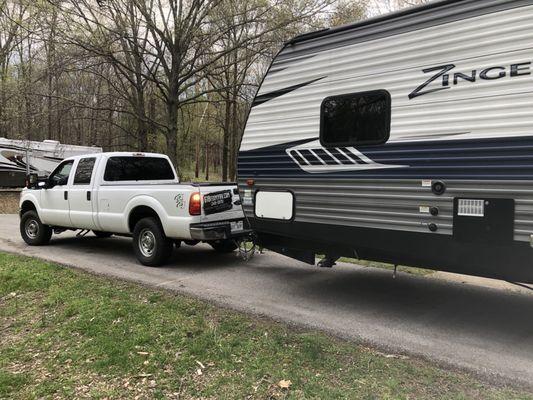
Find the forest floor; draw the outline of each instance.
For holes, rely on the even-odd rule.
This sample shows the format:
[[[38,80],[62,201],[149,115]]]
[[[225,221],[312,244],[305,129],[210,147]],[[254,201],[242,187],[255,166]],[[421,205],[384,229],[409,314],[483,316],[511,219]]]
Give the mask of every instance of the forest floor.
[[[20,399],[50,397],[57,398],[229,398],[244,399],[287,398],[434,399],[533,399],[532,395],[514,388],[492,385],[463,372],[441,368],[426,360],[381,352],[368,347],[309,330],[298,329],[263,318],[254,317],[217,307],[209,303],[166,291],[148,288],[140,285],[92,275],[30,258],[0,254],[0,398]]]
[[[0,214],[17,214],[19,207],[19,200],[20,192],[19,190],[5,189],[0,189]]]

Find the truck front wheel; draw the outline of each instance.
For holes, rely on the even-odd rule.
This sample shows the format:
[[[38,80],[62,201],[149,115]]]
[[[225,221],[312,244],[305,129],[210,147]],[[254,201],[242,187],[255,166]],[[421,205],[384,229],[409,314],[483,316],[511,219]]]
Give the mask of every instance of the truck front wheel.
[[[52,235],[52,229],[48,226],[43,224],[40,219],[36,211],[28,211],[23,214],[20,221],[20,232],[23,239],[28,245],[35,246],[45,245],[49,243]]]
[[[133,245],[135,254],[140,263],[146,266],[159,266],[165,263],[171,255],[173,247],[173,242],[166,237],[159,221],[154,218],[148,217],[140,220],[135,226],[133,234]]]

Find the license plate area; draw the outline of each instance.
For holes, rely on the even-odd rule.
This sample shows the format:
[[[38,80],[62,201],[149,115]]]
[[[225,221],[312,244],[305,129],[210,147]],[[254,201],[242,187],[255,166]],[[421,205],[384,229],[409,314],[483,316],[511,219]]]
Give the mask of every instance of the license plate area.
[[[215,192],[204,195],[203,201],[204,205],[204,212],[207,216],[213,214],[230,210],[233,206],[232,201],[232,194],[230,190],[223,190],[225,191]]]
[[[233,221],[235,222],[230,222],[230,229],[232,233],[244,231],[244,225],[243,221]]]

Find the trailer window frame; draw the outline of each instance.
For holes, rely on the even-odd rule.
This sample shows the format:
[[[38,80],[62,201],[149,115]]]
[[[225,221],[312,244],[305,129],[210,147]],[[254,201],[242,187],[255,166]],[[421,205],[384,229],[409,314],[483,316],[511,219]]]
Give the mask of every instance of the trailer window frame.
[[[391,125],[391,116],[392,102],[390,93],[384,89],[379,89],[379,90],[356,92],[325,97],[320,106],[320,130],[319,134],[320,144],[325,148],[331,148],[346,147],[368,145],[378,145],[385,144],[390,139]],[[378,95],[383,96],[385,101],[385,111],[383,116],[385,120],[384,135],[378,139],[372,140],[353,140],[341,142],[329,142],[325,139],[326,129],[326,125],[324,109],[327,102],[334,99],[351,98],[369,96],[375,96]]]
[[[295,220],[296,214],[296,197],[294,191],[289,189],[263,189],[259,188],[261,189],[257,189],[253,195],[253,208],[254,218],[259,220],[275,222],[284,223],[291,223]],[[291,212],[292,214],[290,219],[282,219],[276,218],[264,217],[257,215],[256,211],[257,201],[257,196],[260,192],[279,193],[290,193],[292,197],[292,208]]]

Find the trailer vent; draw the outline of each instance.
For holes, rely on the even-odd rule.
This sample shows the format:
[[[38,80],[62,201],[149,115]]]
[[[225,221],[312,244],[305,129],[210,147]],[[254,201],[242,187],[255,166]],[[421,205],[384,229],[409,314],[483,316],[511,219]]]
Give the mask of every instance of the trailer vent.
[[[485,213],[484,206],[484,200],[464,199],[458,199],[458,215],[461,216],[480,217],[484,217]]]

